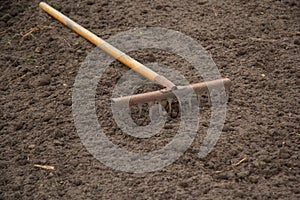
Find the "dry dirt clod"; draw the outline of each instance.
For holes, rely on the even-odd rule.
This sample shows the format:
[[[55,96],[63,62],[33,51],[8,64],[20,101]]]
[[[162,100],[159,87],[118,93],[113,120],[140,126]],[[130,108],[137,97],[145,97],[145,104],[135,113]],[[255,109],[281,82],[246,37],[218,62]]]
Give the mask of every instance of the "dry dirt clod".
[[[51,77],[48,75],[40,75],[40,76],[33,80],[32,83],[33,86],[45,86],[50,84],[51,82]]]
[[[299,45],[300,45],[300,39],[295,39],[294,42],[294,44]]]

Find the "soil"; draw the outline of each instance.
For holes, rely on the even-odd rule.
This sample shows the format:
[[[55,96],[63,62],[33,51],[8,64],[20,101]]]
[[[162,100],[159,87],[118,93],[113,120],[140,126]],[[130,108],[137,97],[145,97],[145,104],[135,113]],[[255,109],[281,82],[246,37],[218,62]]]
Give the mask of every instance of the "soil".
[[[201,122],[197,136],[190,148],[174,163],[159,171],[140,174],[136,174],[113,170],[100,162],[90,154],[82,143],[75,128],[72,112],[72,88],[81,63],[95,47],[83,39],[39,9],[37,0],[29,1],[22,0],[14,1],[2,0],[0,7],[0,47],[1,51],[0,64],[0,141],[0,199],[300,199],[299,123],[300,119],[299,101],[300,97],[299,71],[300,59],[300,2],[296,0],[271,0],[251,1],[241,0],[157,1],[131,1],[127,0],[99,1],[94,0],[76,1],[50,1],[46,2],[104,39],[124,31],[141,27],[162,27],[179,31],[191,37],[201,44],[211,55],[223,76],[232,80],[226,120],[221,137],[212,152],[205,158],[199,159],[197,155],[209,123],[209,106],[204,106],[204,120]],[[125,148],[148,151],[161,147],[176,134],[178,119],[174,115],[170,120],[166,132],[141,143],[121,132],[115,124],[108,121],[102,124],[114,143]],[[193,82],[199,82],[199,77],[189,72],[189,68],[174,56],[153,51],[132,52],[133,57],[142,62],[164,62],[181,71]],[[97,105],[99,121],[111,118],[111,114],[103,111],[101,99],[110,99],[110,90],[127,68],[116,62],[106,77],[99,85],[97,96],[101,101]],[[54,170],[44,169],[34,166],[35,164],[54,166]]]

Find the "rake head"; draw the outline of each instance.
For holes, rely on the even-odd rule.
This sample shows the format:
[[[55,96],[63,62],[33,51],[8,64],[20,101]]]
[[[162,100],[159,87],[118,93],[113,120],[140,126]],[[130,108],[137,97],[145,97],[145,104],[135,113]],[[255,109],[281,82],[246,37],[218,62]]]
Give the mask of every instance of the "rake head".
[[[116,98],[113,98],[112,101],[115,104],[127,106],[131,106],[139,104],[155,102],[176,98],[174,91],[179,92],[192,89],[196,94],[200,95],[206,92],[209,92],[210,89],[215,89],[220,88],[223,84],[225,88],[227,91],[230,87],[231,83],[230,79],[226,78],[223,78],[225,79],[221,79],[207,82],[198,83],[186,86],[178,86],[174,89],[164,89],[156,91],[139,94],[128,96]]]

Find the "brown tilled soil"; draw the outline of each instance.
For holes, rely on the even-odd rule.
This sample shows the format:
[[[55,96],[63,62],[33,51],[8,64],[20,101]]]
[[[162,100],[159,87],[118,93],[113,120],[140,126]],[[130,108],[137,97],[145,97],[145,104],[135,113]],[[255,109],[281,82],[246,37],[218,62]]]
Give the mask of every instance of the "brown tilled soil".
[[[93,50],[94,46],[84,40],[39,9],[38,5],[39,1],[14,1],[2,0],[0,6],[0,106],[0,199],[300,199],[299,123],[300,119],[299,99],[300,85],[299,81],[300,49],[300,2],[296,0],[272,0],[250,1],[243,0],[225,1],[209,0],[187,1],[178,0],[170,1],[126,1],[115,0],[55,1],[51,0],[47,2],[101,37],[106,39],[120,32],[140,27],[163,27],[179,31],[191,37],[201,44],[211,55],[223,76],[232,79],[232,85],[225,124],[222,135],[212,152],[205,159],[198,159],[197,154],[209,123],[208,112],[205,120],[201,122],[198,134],[192,145],[179,160],[162,170],[149,173],[135,174],[112,170],[93,157],[82,144],[74,125],[72,113],[72,89],[76,75],[87,54]],[[112,123],[101,123],[115,144],[128,148],[150,150],[162,147],[177,131],[177,119],[169,119],[169,126],[165,128],[166,134],[162,134],[141,143],[123,133]],[[148,49],[144,52],[136,52],[131,55],[143,62],[155,61],[169,63],[176,69],[184,72],[193,83],[199,81],[176,56],[152,51]],[[124,66],[116,64],[99,86],[97,97],[109,99],[110,92],[121,73],[127,70]],[[108,112],[101,111],[102,107],[98,103],[98,117],[100,121],[113,117]],[[34,167],[35,164],[54,166],[55,170],[50,170]],[[141,148],[135,146],[142,144]]]

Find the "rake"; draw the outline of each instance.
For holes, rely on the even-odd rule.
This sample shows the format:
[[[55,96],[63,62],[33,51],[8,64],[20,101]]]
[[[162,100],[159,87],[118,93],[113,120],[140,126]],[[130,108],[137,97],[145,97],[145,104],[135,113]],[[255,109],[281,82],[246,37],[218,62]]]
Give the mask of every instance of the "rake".
[[[186,86],[178,86],[169,80],[164,76],[160,75],[139,62],[124,53],[108,43],[91,32],[78,24],[52,7],[42,1],[39,5],[40,8],[69,28],[75,32],[113,57],[133,70],[138,73],[152,82],[160,85],[163,89],[151,92],[149,92],[111,99],[115,103],[127,103],[127,105],[129,101],[129,106],[138,105],[145,103],[157,102],[162,100],[171,99],[175,97],[174,91],[187,90],[192,88],[196,94],[200,94],[208,91],[208,88],[215,88],[224,85],[225,89],[227,89],[230,87],[231,83],[230,79],[226,78],[216,80],[193,84]]]

